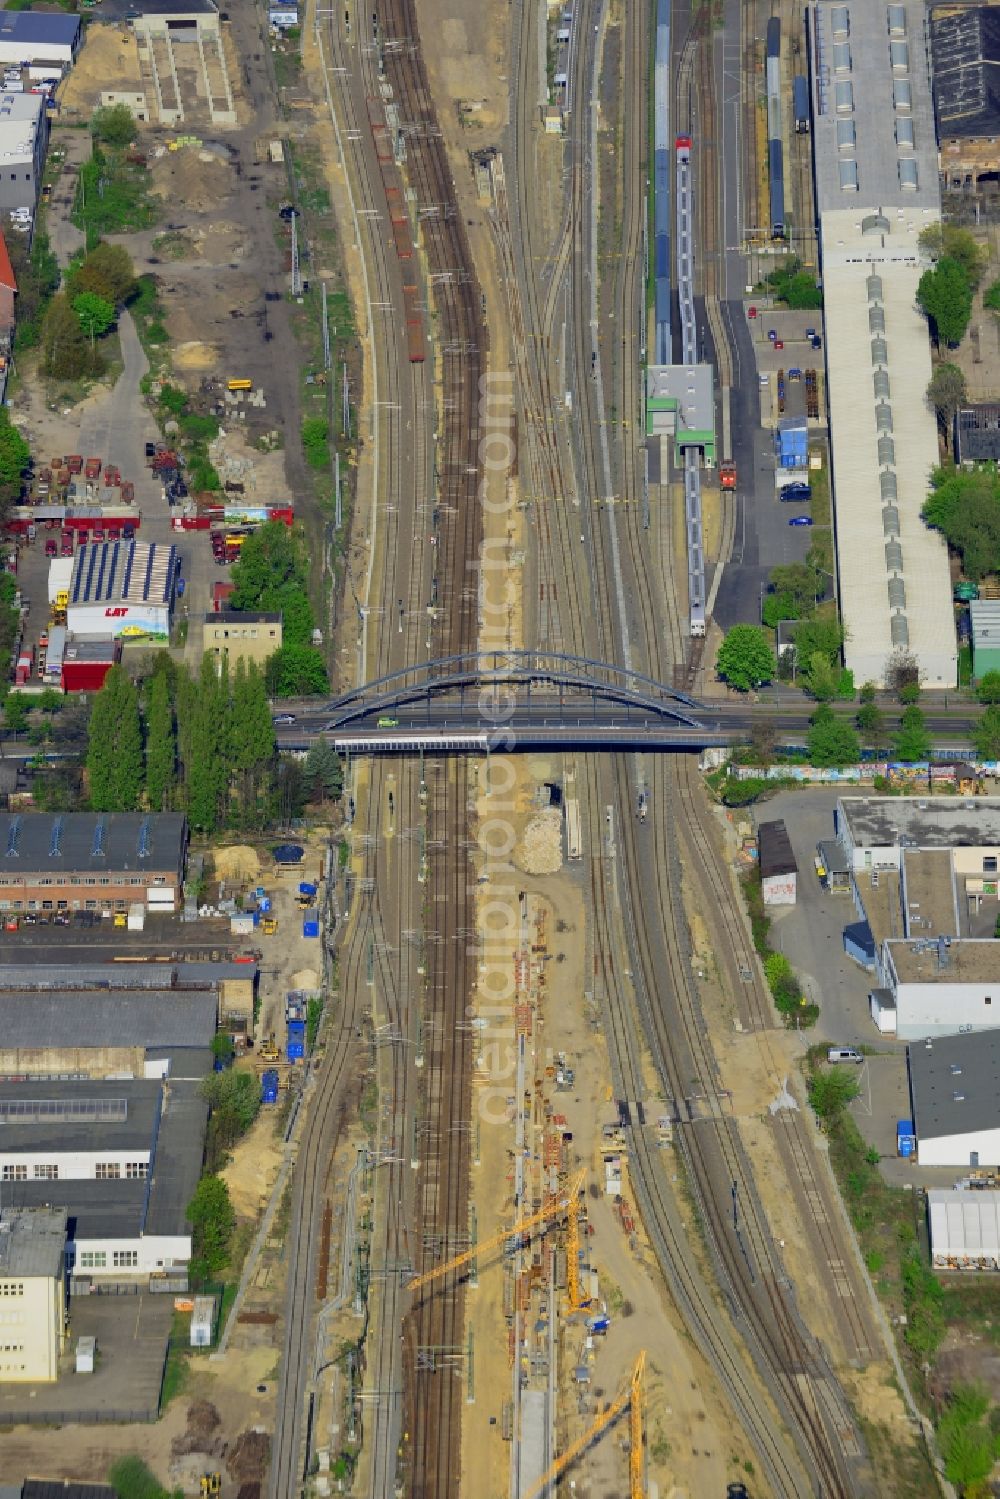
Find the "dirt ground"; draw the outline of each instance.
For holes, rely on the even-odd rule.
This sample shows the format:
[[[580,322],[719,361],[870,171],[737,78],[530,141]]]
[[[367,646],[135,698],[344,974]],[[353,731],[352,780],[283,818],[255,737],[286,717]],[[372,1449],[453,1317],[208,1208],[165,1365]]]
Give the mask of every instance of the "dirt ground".
[[[136,40],[133,34],[120,28],[92,22],[84,32],[84,44],[71,70],[58,92],[60,107],[65,116],[90,115],[103,91],[139,92],[143,88]]]

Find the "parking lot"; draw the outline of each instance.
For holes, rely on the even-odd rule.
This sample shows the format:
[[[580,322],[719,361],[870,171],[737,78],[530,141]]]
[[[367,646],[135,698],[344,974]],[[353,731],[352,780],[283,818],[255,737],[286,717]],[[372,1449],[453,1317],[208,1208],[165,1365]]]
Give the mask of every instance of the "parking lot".
[[[97,1421],[139,1422],[156,1420],[163,1367],[173,1318],[173,1297],[167,1294],[99,1295],[73,1297],[70,1308],[70,1334],[61,1364],[61,1378],[53,1384],[0,1385],[0,1424],[11,1425],[26,1421],[59,1423],[84,1420]],[[92,1374],[75,1374],[75,1349],[78,1338],[92,1335],[97,1341],[97,1360]]]

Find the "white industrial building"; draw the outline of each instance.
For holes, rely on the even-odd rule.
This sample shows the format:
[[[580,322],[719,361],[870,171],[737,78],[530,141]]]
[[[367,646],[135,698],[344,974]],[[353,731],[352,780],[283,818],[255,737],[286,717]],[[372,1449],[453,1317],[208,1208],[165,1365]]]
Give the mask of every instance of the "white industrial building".
[[[67,1236],[67,1215],[64,1210],[48,1208],[26,1210],[6,1207],[0,1211],[0,1382],[51,1382],[57,1379],[59,1355],[64,1343],[66,1315],[64,1250]]]
[[[901,871],[905,854],[911,850],[948,850],[959,879],[997,876],[1000,853],[1000,797],[898,797],[856,796],[839,798],[834,814],[835,833],[853,873],[883,870]]]
[[[171,545],[116,541],[85,544],[77,550],[69,586],[66,622],[68,633],[80,636],[117,636],[143,638],[160,643],[168,641],[178,566],[176,548]]]
[[[52,1207],[64,1209],[70,1222],[65,1262],[75,1277],[128,1281],[185,1269],[191,1254],[191,1231],[185,1215],[201,1170],[207,1109],[199,1080],[46,1080],[0,1083],[0,1193],[5,1204],[21,1208]]]
[[[1000,1191],[985,1189],[946,1189],[927,1191],[927,1201],[932,1265],[935,1270],[997,1270],[1000,1266]]]
[[[42,95],[11,92],[0,93],[0,210],[23,208],[35,209],[40,191],[49,131],[48,116]]]
[[[917,1142],[917,1153],[920,1166],[971,1167],[1000,1166],[1000,1036],[994,1033],[987,1035],[955,1035],[942,1040],[928,1040],[910,1045],[907,1049],[912,1115]]]
[[[855,906],[877,930],[874,986],[868,997],[872,1018],[879,1031],[907,1040],[1000,1028],[1000,944],[993,937],[1000,906],[1000,798],[868,797],[841,797],[834,813],[838,842],[850,875]]]
[[[921,518],[930,470],[938,463],[937,422],[925,399],[932,368],[927,325],[915,302],[916,286],[925,267],[917,242],[921,231],[940,220],[936,138],[924,43],[923,0],[888,5],[874,0],[832,5],[825,1],[807,8],[812,69],[814,154],[823,282],[839,597],[845,630],[845,660],[858,682],[883,682],[893,654],[904,651],[916,657],[924,687],[946,689],[956,684],[957,650],[946,544]]]
[[[45,63],[55,64],[54,72],[68,68],[76,58],[82,39],[80,17],[73,15],[28,10],[16,11],[5,10],[0,13],[0,63],[16,66]]]
[[[895,1027],[873,1005],[872,1012],[881,1031],[895,1034],[904,1041],[997,1029],[1000,1025],[1000,945],[994,939],[953,941],[944,939],[890,940],[883,943],[878,962],[883,985],[894,1001]]]

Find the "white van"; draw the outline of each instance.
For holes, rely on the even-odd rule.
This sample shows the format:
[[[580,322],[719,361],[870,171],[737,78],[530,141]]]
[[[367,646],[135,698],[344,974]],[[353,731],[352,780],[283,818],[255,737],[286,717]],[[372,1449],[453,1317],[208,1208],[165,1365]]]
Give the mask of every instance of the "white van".
[[[829,1063],[851,1062],[860,1065],[864,1060],[862,1053],[855,1048],[847,1047],[832,1047],[828,1049],[827,1058]]]

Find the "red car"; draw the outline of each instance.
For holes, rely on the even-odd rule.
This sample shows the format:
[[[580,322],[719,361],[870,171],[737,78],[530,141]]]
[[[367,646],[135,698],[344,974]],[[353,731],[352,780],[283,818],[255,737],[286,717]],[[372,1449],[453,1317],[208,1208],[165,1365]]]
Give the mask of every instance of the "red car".
[[[57,545],[54,538],[48,538],[45,543],[45,557],[53,558],[57,556]]]

